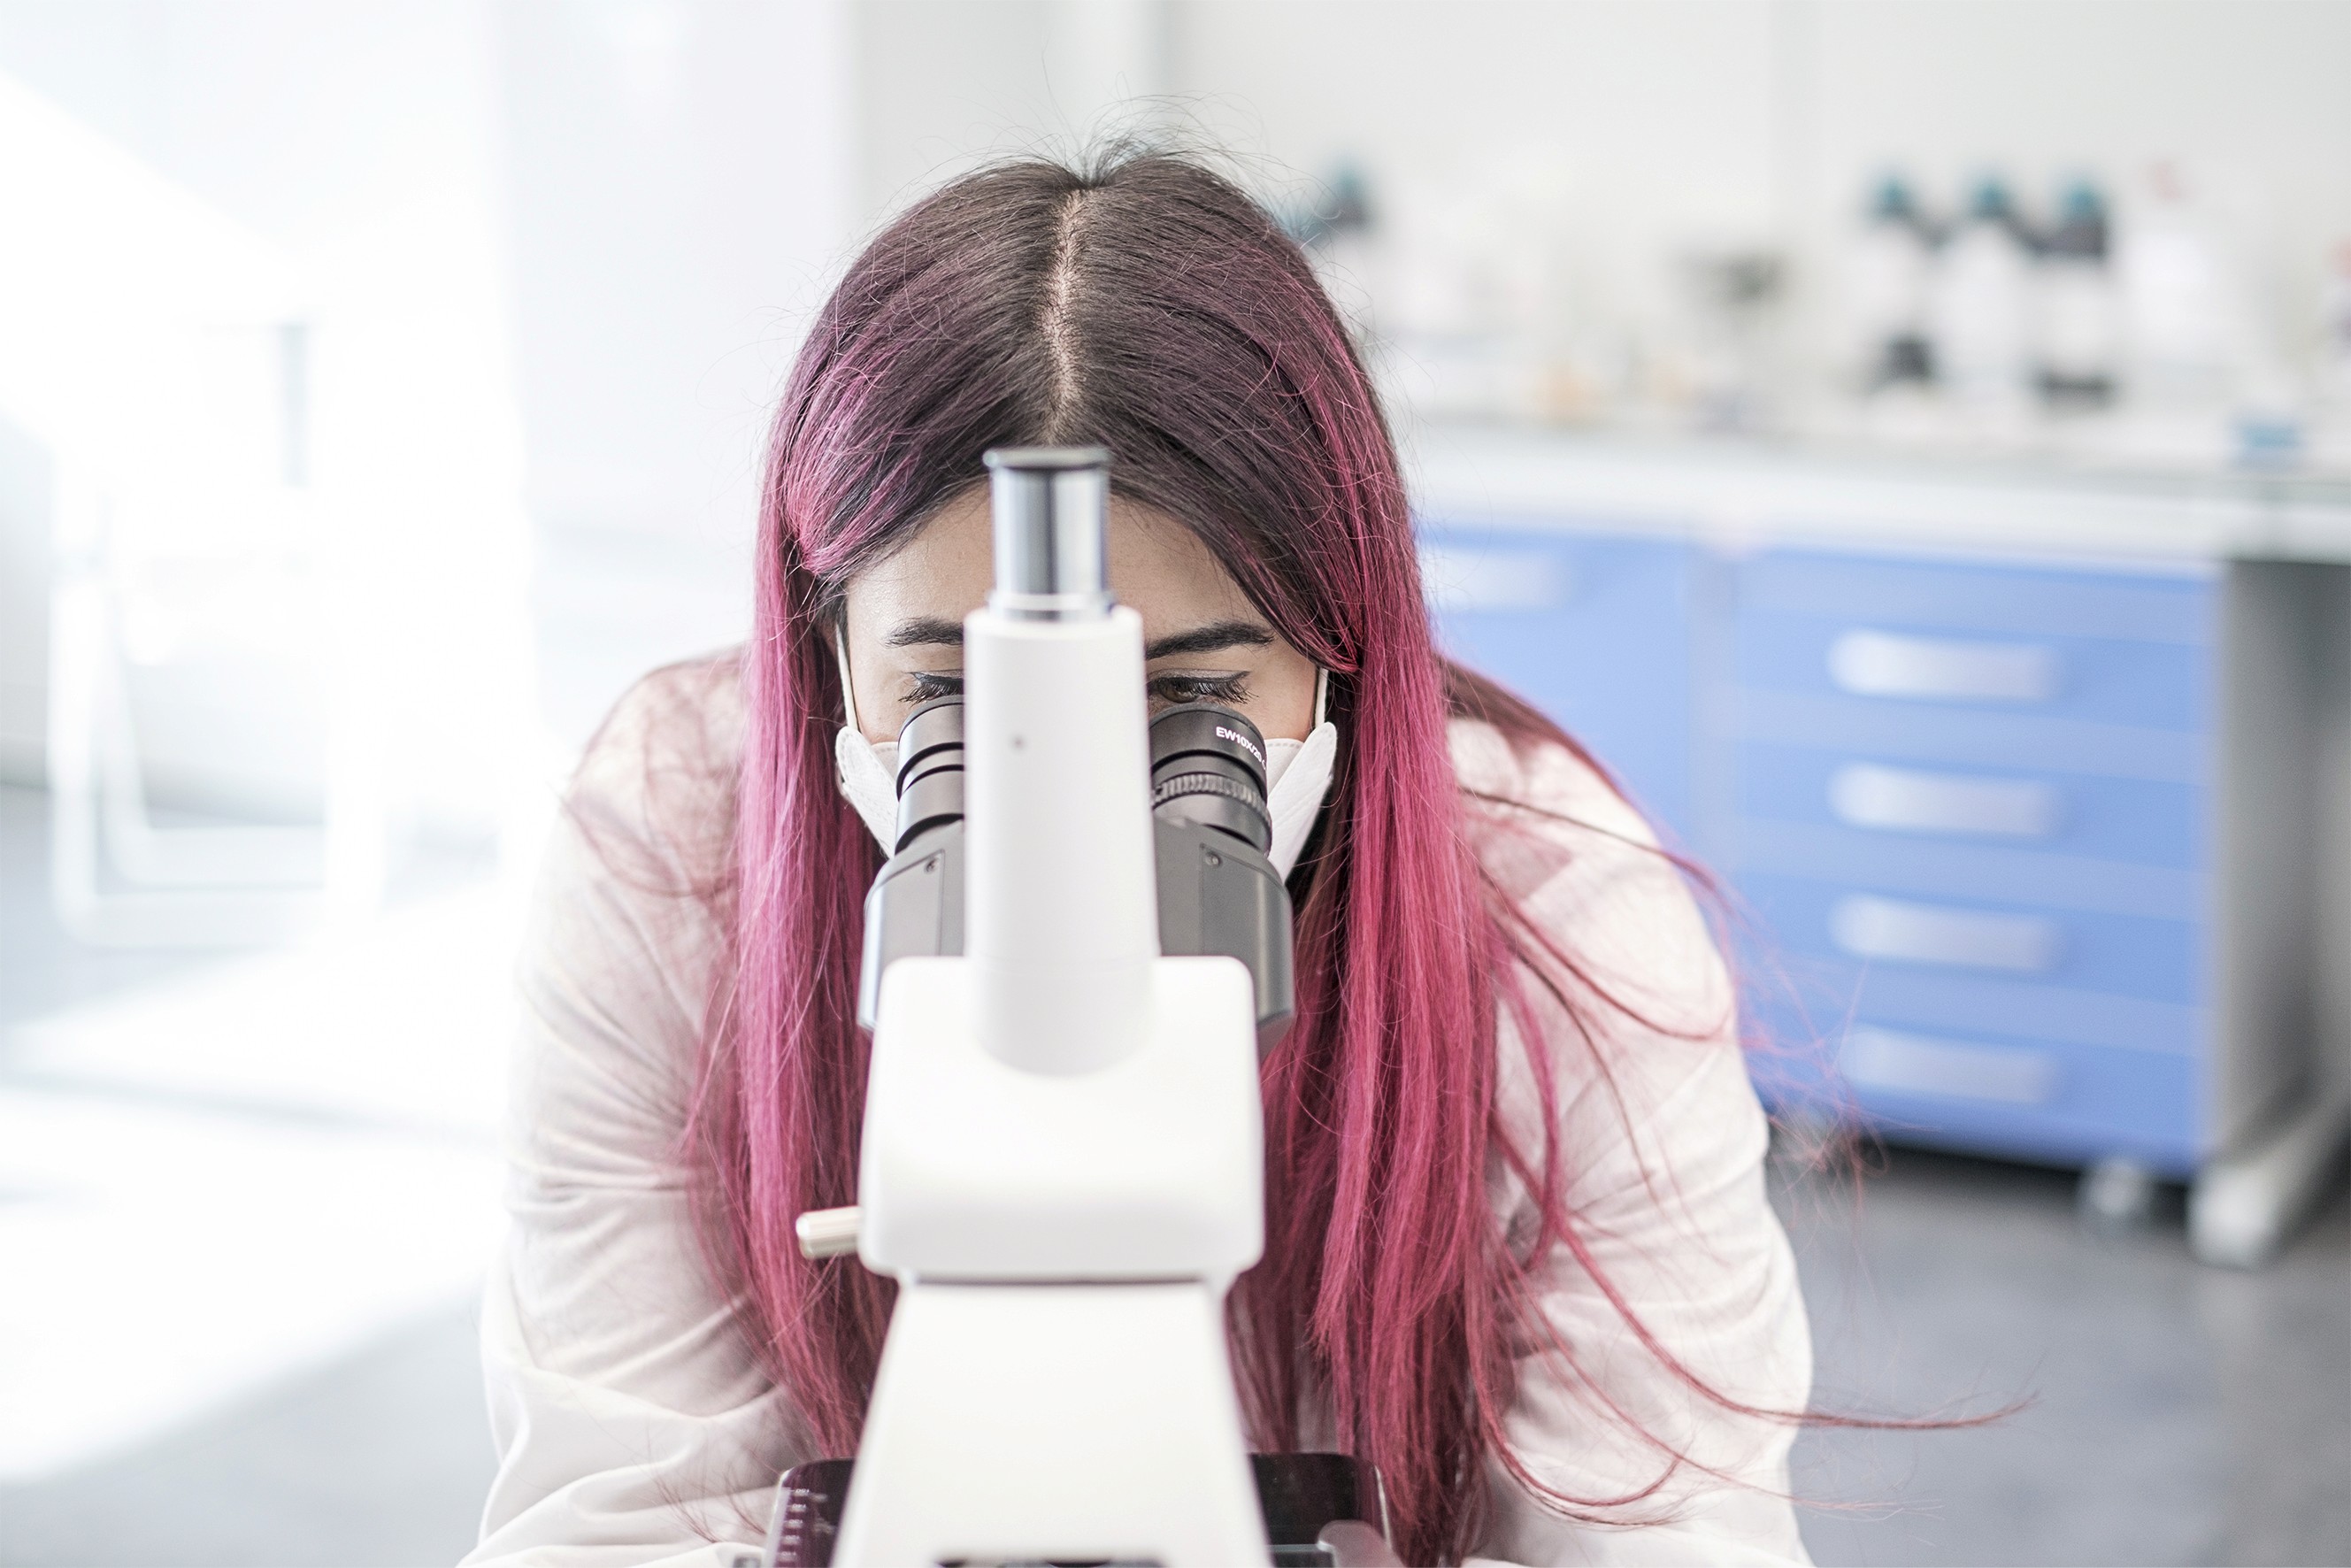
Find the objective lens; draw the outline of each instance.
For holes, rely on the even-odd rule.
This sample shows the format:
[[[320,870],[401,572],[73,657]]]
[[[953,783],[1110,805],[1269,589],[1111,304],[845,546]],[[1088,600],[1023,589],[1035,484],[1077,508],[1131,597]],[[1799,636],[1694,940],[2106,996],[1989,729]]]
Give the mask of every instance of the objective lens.
[[[1150,727],[1154,815],[1164,821],[1214,827],[1263,853],[1271,846],[1271,826],[1266,801],[1267,781],[1264,741],[1255,726],[1234,710],[1202,702],[1169,707],[1154,718]]]
[[[902,728],[896,784],[898,810],[893,853],[902,851],[923,831],[965,816],[963,697],[952,695],[936,698],[914,710]]]

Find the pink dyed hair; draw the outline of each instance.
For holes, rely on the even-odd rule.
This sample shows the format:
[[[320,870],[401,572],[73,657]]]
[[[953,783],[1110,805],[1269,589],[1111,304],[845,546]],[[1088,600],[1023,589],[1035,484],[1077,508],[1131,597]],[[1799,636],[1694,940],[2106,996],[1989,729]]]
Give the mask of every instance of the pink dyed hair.
[[[843,584],[973,484],[988,446],[1052,443],[1108,445],[1115,490],[1194,528],[1282,636],[1332,673],[1331,707],[1345,738],[1328,810],[1296,873],[1298,1024],[1264,1067],[1269,1206],[1266,1260],[1234,1291],[1236,1368],[1257,1443],[1295,1447],[1301,1364],[1325,1390],[1342,1442],[1382,1469],[1405,1562],[1457,1558],[1473,1544],[1489,1459],[1541,1490],[1505,1442],[1513,1334],[1552,1340],[1488,1205],[1489,1158],[1519,1171],[1545,1211],[1534,1258],[1561,1244],[1584,1256],[1563,1205],[1557,1150],[1511,1148],[1496,1113],[1498,1009],[1531,1021],[1518,976],[1539,955],[1574,968],[1489,885],[1471,852],[1445,727],[1459,713],[1489,719],[1517,743],[1570,743],[1532,708],[1437,654],[1423,604],[1411,523],[1390,434],[1348,336],[1300,250],[1236,187],[1187,160],[1144,154],[1083,172],[1027,161],[960,179],[899,217],[856,261],[814,324],[777,415],[763,500],[756,631],[742,664],[747,724],[737,826],[732,988],[716,1008],[689,1134],[708,1181],[704,1220],[721,1266],[755,1308],[768,1363],[821,1451],[853,1452],[889,1315],[893,1287],[850,1261],[808,1262],[791,1242],[798,1213],[853,1201],[869,1043],[853,1023],[862,898],[880,856],[833,782],[832,734],[844,720],[830,633]],[[1538,1082],[1551,1082],[1541,1031],[1527,1027]]]

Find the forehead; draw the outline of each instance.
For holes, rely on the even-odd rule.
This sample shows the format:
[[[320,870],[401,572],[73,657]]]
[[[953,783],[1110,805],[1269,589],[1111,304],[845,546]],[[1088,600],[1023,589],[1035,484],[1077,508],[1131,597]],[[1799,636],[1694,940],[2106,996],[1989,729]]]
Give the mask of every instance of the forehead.
[[[891,624],[915,618],[959,620],[984,602],[994,575],[988,492],[977,486],[947,504],[899,549],[851,579],[846,588],[847,612],[853,629],[883,635]],[[1142,615],[1146,638],[1217,620],[1262,621],[1213,553],[1188,529],[1165,512],[1115,497],[1110,506],[1108,534],[1110,582],[1116,598]]]

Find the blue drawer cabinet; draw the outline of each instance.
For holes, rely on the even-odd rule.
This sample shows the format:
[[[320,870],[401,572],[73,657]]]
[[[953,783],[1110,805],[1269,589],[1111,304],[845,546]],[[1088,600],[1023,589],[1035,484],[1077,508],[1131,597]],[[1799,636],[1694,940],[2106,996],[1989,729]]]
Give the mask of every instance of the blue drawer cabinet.
[[[2210,578],[1871,559],[1781,550],[1727,566],[1730,626],[1720,708],[1727,731],[1702,757],[1729,784],[1713,852],[1812,995],[1785,994],[1766,1016],[1782,1035],[1822,1040],[1824,1078],[1794,1051],[1765,1081],[1784,1102],[1823,1092],[1853,1104],[1894,1136],[2070,1162],[2123,1153],[2179,1175],[2194,1169],[2206,1147],[2200,1077],[2210,1028],[2210,832],[2218,595]]]
[[[2072,1164],[2121,1154],[2184,1175],[2210,1151],[2214,807],[2220,597],[2215,576],[2086,570],[1783,550],[1723,560],[1689,543],[1532,527],[1466,528],[1436,520],[1423,526],[1425,570],[1443,645],[1541,706],[1621,776],[1638,803],[1729,875],[1760,936],[1748,962],[1775,1051],[1758,1059],[1758,1083],[1785,1108],[1824,1099],[1899,1139]]]
[[[1687,841],[1692,827],[1692,717],[1694,707],[1691,622],[1694,549],[1678,542],[1568,535],[1528,529],[1456,528],[1438,521],[1422,525],[1422,568],[1441,646],[1452,656],[1497,678],[1553,716],[1607,766],[1638,805],[1663,827]]]

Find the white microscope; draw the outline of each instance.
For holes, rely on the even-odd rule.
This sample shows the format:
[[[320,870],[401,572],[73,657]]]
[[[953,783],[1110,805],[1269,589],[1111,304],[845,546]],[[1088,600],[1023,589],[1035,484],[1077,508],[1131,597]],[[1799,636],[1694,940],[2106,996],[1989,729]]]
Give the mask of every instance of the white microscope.
[[[857,1458],[798,1466],[780,1484],[767,1556],[774,1566],[1074,1563],[1231,1568],[1234,1564],[1392,1563],[1376,1476],[1343,1455],[1249,1455],[1224,1333],[1227,1289],[1262,1250],[1260,1061],[1291,1016],[1290,899],[1269,861],[1263,741],[1244,717],[1190,704],[1147,724],[1141,621],[1106,590],[1107,452],[1051,448],[991,451],[995,589],[965,624],[965,695],[917,709],[901,736],[898,840],[869,897],[861,1009],[873,1034],[858,1207],[802,1216],[800,1244],[811,1256],[849,1251],[901,1283]]]

